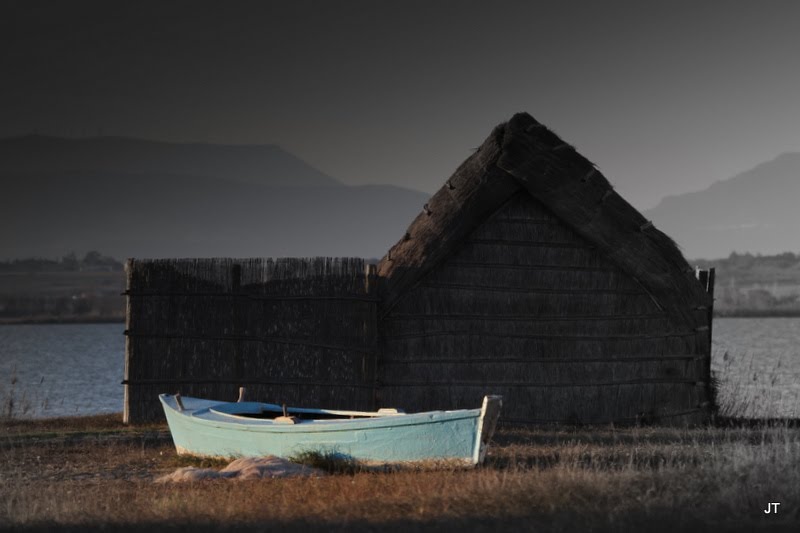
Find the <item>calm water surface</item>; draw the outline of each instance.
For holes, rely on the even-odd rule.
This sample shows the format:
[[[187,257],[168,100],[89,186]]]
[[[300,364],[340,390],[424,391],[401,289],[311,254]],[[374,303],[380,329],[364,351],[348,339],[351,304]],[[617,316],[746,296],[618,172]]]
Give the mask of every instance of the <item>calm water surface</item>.
[[[9,399],[13,399],[13,415],[23,417],[46,417],[121,412],[123,399],[124,341],[123,324],[28,325],[0,326],[0,406],[3,415],[8,413]],[[800,417],[800,318],[778,318],[756,319],[715,319],[713,334],[712,369],[721,381],[720,396],[722,407],[740,416],[777,417],[781,416]]]
[[[4,325],[0,325],[0,404],[3,414],[8,414],[9,399],[13,399],[13,414],[22,417],[47,417],[122,412],[123,388],[120,384],[123,378],[124,362],[124,324]]]

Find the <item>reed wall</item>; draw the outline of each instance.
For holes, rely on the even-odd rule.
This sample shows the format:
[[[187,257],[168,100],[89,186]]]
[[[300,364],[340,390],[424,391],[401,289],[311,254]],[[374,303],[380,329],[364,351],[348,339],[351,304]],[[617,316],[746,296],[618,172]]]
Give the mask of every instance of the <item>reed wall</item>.
[[[131,260],[126,264],[128,305],[125,371],[125,422],[141,422],[163,418],[157,395],[164,392],[234,401],[240,386],[246,386],[248,398],[311,407],[373,409],[377,344],[375,271],[360,259],[318,258],[312,259],[231,259]]]
[[[578,423],[699,422],[708,415],[710,338],[709,309],[693,309],[693,320],[682,323],[666,313],[638,281],[621,270],[525,192],[516,195],[471,234],[462,246],[401,296],[380,318],[381,354],[378,363],[380,405],[398,405],[410,410],[474,407],[486,393],[504,395],[503,421],[525,423],[560,422]]]

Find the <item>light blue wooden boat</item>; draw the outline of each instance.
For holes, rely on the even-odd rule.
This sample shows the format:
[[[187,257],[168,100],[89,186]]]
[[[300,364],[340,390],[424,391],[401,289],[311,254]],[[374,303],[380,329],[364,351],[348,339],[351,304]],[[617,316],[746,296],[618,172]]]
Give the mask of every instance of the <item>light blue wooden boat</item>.
[[[482,408],[409,414],[393,409],[383,409],[376,412],[343,411],[322,409],[287,408],[285,413],[280,405],[255,402],[226,402],[161,394],[160,398],[178,454],[220,457],[236,457],[273,455],[284,458],[310,451],[334,454],[356,460],[364,464],[386,464],[433,461],[442,461],[474,466],[482,462],[497,421],[502,403],[501,396],[485,396]]]

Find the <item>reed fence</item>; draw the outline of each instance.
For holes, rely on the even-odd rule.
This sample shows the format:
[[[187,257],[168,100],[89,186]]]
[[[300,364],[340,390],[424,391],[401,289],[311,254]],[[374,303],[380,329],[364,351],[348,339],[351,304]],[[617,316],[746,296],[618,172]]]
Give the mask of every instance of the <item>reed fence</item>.
[[[231,259],[129,260],[126,265],[128,302],[126,334],[124,421],[137,422],[159,419],[162,415],[157,395],[165,392],[235,401],[240,386],[246,386],[249,398],[300,406],[369,409],[374,406],[377,331],[374,269],[360,259],[336,258],[305,259]]]

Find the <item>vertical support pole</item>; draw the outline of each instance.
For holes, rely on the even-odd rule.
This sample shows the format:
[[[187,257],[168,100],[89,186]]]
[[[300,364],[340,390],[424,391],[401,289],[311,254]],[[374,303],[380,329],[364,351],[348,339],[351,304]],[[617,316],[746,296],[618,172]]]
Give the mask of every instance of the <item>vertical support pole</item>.
[[[231,292],[228,297],[231,307],[230,319],[231,321],[231,333],[235,335],[240,335],[245,333],[245,328],[243,323],[245,314],[241,308],[243,301],[238,296],[241,290],[242,265],[238,263],[234,263],[231,267]],[[244,379],[244,348],[242,345],[243,341],[235,339],[224,341],[232,344],[231,354],[233,358],[234,374],[235,379]]]
[[[231,272],[231,283],[232,293],[238,293],[241,289],[241,278],[242,268],[241,264],[236,263],[232,265]]]
[[[710,268],[707,275],[706,290],[710,297],[710,303],[708,307],[708,324],[709,346],[709,352],[707,360],[707,368],[709,379],[710,381],[711,371],[711,357],[713,337],[713,324],[714,302],[715,280],[715,268]]]
[[[129,389],[131,385],[129,383],[131,371],[131,335],[125,335],[125,348],[124,371],[123,378],[124,382],[123,419],[123,424],[129,424],[131,421],[130,404],[131,398]],[[126,261],[124,269],[126,276],[126,308],[125,331],[129,332],[131,328],[131,280],[134,260],[129,258]]]
[[[711,268],[707,270],[702,270],[698,267],[696,270],[696,276],[704,289],[709,296],[709,303],[706,309],[706,313],[708,342],[708,352],[704,356],[702,371],[705,380],[706,398],[705,402],[711,402],[714,394],[711,377],[711,361],[713,337],[714,290],[715,280],[715,268]]]
[[[702,287],[708,292],[708,284],[709,270],[704,270],[699,267],[696,267],[695,274]]]
[[[705,360],[702,370],[702,378],[710,385],[711,374],[710,373],[711,367],[710,363],[711,357],[711,341],[710,332],[711,306],[709,305],[706,310],[706,320],[707,322],[709,335],[708,340],[708,352],[704,354]],[[696,267],[696,277],[705,291],[708,292],[709,270],[704,270],[699,267]]]
[[[378,337],[377,311],[378,307],[377,302],[369,302],[369,313],[365,335],[369,343],[370,354],[363,354],[364,362],[363,382],[372,386],[370,397],[370,405],[364,407],[365,409],[376,410],[379,402],[378,394],[379,382],[378,378],[380,355],[379,357],[380,343]],[[369,263],[366,267],[366,296],[376,299],[378,298],[378,288],[377,265]]]

